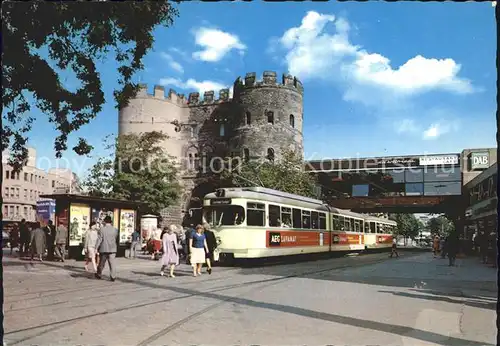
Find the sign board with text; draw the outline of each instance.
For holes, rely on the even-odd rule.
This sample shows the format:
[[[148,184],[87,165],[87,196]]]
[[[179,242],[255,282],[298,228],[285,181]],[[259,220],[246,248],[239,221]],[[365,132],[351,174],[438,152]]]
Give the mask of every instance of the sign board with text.
[[[469,160],[470,170],[474,170],[485,169],[489,168],[489,152],[474,152],[470,154]]]
[[[459,156],[457,155],[439,155],[435,156],[424,156],[419,158],[419,165],[421,166],[438,165],[455,165],[459,163]]]

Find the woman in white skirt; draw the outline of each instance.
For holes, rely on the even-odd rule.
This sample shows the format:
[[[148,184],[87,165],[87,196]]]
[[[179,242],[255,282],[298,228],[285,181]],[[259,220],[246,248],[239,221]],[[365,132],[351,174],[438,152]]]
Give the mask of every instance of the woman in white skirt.
[[[201,275],[201,271],[203,264],[206,260],[206,253],[208,253],[208,248],[206,240],[206,237],[204,233],[204,229],[202,225],[197,225],[195,230],[189,240],[190,256],[190,261],[193,267],[193,276]]]

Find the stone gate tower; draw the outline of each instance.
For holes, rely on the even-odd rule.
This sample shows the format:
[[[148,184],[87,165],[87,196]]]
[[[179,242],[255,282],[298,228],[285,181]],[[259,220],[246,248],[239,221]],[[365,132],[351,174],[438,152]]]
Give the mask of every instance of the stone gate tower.
[[[186,98],[172,90],[166,96],[163,86],[154,86],[153,94],[148,94],[147,85],[142,85],[135,98],[131,99],[128,106],[119,111],[119,134],[160,131],[168,135],[168,139],[162,144],[167,152],[176,159],[180,172],[179,178],[183,187],[183,196],[178,205],[169,207],[161,212],[163,223],[181,223],[185,217],[194,195],[199,196],[209,192],[210,186],[199,189],[207,173],[200,174],[202,166],[215,157],[239,156],[254,159],[260,158],[279,159],[282,149],[294,149],[302,158],[303,154],[303,88],[299,79],[284,74],[279,82],[275,72],[264,72],[262,80],[256,80],[256,73],[247,73],[244,79],[238,77],[234,84],[234,97],[229,99],[229,89],[220,90],[218,99],[214,98],[214,91],[206,91],[201,101],[199,93],[192,93]]]

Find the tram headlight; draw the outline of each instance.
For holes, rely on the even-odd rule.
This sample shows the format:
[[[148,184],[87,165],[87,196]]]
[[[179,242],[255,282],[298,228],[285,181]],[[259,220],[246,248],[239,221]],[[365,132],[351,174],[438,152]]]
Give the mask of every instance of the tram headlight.
[[[220,245],[222,242],[220,237],[216,237],[216,241],[217,245]]]

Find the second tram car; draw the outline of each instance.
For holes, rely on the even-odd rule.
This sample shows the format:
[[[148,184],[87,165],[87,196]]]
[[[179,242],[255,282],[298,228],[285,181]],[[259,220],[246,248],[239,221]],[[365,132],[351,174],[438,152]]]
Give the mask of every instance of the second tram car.
[[[390,247],[392,243],[392,234],[387,233],[396,223],[392,221],[360,214],[327,206],[322,201],[305,197],[260,187],[251,187],[247,188],[227,188],[205,195],[203,206],[203,221],[210,224],[218,242],[215,259],[246,259],[341,251],[348,252]],[[371,234],[372,226],[375,232]]]

